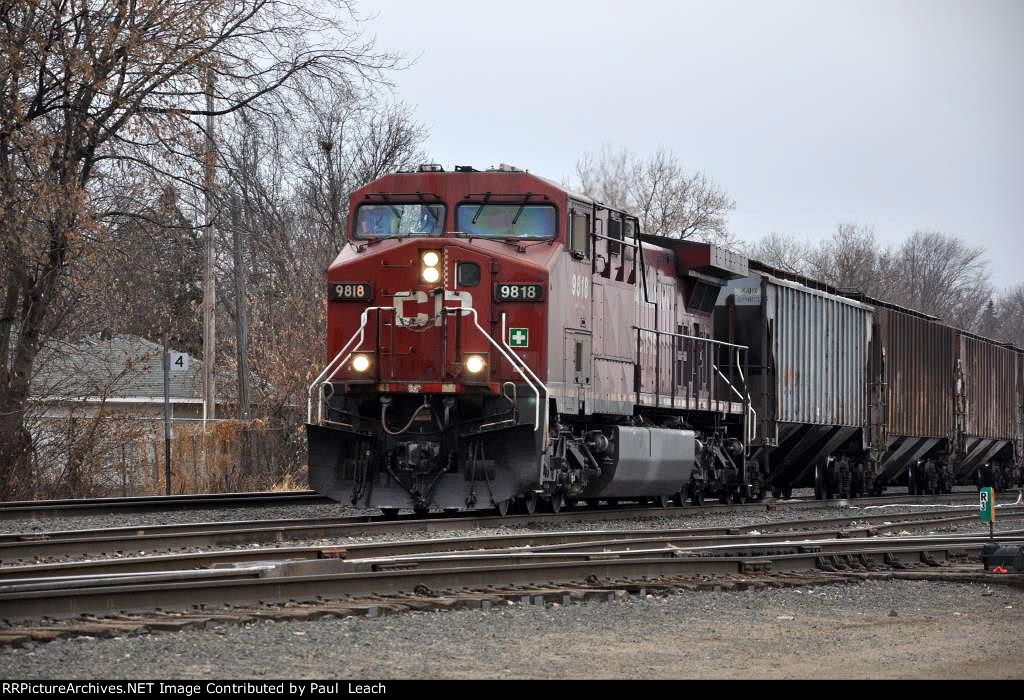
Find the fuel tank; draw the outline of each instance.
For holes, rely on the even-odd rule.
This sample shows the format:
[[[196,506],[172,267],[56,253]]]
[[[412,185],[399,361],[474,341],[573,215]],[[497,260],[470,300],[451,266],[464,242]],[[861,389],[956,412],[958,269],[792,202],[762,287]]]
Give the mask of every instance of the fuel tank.
[[[612,443],[611,466],[604,465],[601,476],[589,484],[582,493],[581,498],[616,498],[647,497],[676,494],[688,482],[696,466],[696,433],[692,431],[660,428],[613,426],[606,432]]]

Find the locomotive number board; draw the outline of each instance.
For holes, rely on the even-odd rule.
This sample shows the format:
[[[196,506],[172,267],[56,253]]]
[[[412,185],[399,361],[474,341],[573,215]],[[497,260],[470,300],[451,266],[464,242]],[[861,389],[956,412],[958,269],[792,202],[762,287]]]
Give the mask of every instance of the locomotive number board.
[[[329,299],[332,301],[367,301],[371,300],[373,296],[372,285],[365,282],[333,282],[329,284]]]
[[[544,297],[544,286],[539,284],[512,284],[500,283],[494,285],[494,299],[499,302],[506,301],[519,301],[536,302],[543,301]]]

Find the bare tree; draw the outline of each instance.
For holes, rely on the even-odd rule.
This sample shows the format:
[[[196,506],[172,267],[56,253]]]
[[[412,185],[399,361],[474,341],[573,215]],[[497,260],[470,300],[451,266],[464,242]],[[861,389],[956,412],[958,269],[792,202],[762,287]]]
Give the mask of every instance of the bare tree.
[[[702,172],[687,173],[679,160],[671,151],[661,148],[648,158],[638,158],[625,149],[616,151],[605,145],[598,155],[587,153],[576,164],[577,187],[585,194],[614,207],[627,209],[637,215],[644,233],[685,239],[694,238],[729,245],[735,242],[728,229],[728,216],[735,208],[735,202],[716,184]]]
[[[989,265],[982,248],[968,246],[958,237],[937,232],[916,232],[897,247],[882,247],[872,228],[849,223],[838,224],[831,238],[816,245],[802,244],[793,237],[774,233],[746,246],[751,257],[788,271],[806,275],[843,290],[854,291],[933,315],[961,328],[978,332],[993,327],[997,316],[1001,325],[1003,302],[986,312],[992,300],[992,289],[989,283]]]
[[[324,272],[347,241],[349,195],[353,190],[382,175],[426,161],[422,146],[427,133],[406,105],[385,102],[378,95],[349,85],[303,85],[286,122],[249,112],[235,116],[236,126],[222,143],[223,196],[238,204],[233,226],[239,227],[242,251],[237,257],[245,269],[237,272],[225,255],[218,273],[219,283],[228,289],[239,273],[249,309],[249,359],[252,383],[252,416],[287,439],[274,444],[282,452],[277,462],[283,471],[304,464],[302,431],[304,392],[324,361],[326,317]],[[220,365],[230,368],[238,356],[234,338],[225,338]],[[232,319],[236,312],[233,294],[223,294],[222,310]]]
[[[754,242],[745,245],[745,252],[750,258],[787,272],[795,274],[806,274],[809,264],[809,259],[814,251],[808,243],[793,236],[776,232],[772,232]]]
[[[996,332],[994,337],[1001,340],[1012,343],[1020,348],[1024,348],[1024,283],[1004,292],[998,297],[996,306],[997,312]]]
[[[576,187],[583,193],[602,202],[608,206],[619,209],[633,209],[631,177],[634,169],[635,157],[626,149],[613,150],[608,144],[604,144],[598,154],[587,152],[576,162]]]
[[[892,296],[898,303],[939,317],[959,327],[971,330],[975,329],[984,308],[993,295],[989,281],[989,264],[983,248],[968,246],[958,237],[938,232],[916,232],[901,245],[896,255],[897,276]]]
[[[349,0],[327,4],[306,0],[137,0],[0,0],[0,229],[0,498],[12,497],[30,484],[29,459],[32,443],[23,423],[33,365],[41,345],[60,327],[61,309],[78,301],[69,283],[76,263],[102,239],[109,220],[138,212],[121,210],[119,192],[135,170],[192,187],[203,130],[203,76],[210,70],[216,75],[217,116],[248,108],[273,111],[290,79],[302,73],[328,81],[378,77],[381,70],[396,65],[395,57],[380,53],[360,33]]]

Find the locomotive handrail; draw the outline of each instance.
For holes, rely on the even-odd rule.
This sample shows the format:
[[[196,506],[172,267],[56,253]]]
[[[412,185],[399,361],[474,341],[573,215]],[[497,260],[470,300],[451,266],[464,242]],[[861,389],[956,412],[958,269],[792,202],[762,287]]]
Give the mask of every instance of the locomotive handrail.
[[[689,339],[721,346],[734,348],[745,351],[750,350],[749,346],[730,343],[709,338],[704,338],[688,335],[637,326],[634,325],[633,328],[638,331],[654,333],[658,335],[662,335],[671,337]]]
[[[312,424],[312,403],[314,390],[321,386],[327,376],[331,375],[347,362],[348,358],[355,350],[350,351],[348,355],[339,362],[339,358],[346,352],[358,336],[359,340],[355,347],[359,347],[365,338],[365,330],[369,311],[394,311],[395,307],[369,307],[364,310],[361,315],[359,328],[321,372],[309,387],[307,398],[307,422]],[[322,422],[323,410],[323,401],[322,396],[318,403],[318,424]]]
[[[546,385],[539,378],[522,358],[518,357],[506,341],[507,334],[506,329],[507,314],[502,312],[501,321],[501,343],[507,351],[530,375],[544,390],[544,415],[542,424],[544,429],[542,441],[542,448],[546,452],[549,436],[549,428],[550,422],[549,417],[550,391]],[[538,414],[540,409],[540,400],[538,396],[538,404],[536,408]]]
[[[749,395],[749,391],[747,391],[746,400],[748,411],[752,415],[752,419],[746,429],[747,437],[747,446],[756,439],[757,412]],[[740,360],[740,350],[737,350],[737,369],[744,387],[747,389],[747,384]]]
[[[739,373],[742,384],[746,388],[746,379],[742,368],[741,353],[750,350],[749,346],[732,343],[689,335],[654,329],[634,325],[633,329],[638,332],[638,344],[640,332],[652,333],[656,336],[665,336],[675,338],[681,338],[726,348],[732,348],[736,350],[736,368]],[[745,418],[747,418],[745,429],[745,441],[748,445],[756,436],[756,430],[757,412],[749,396],[749,392],[745,395],[740,393],[723,373],[716,363],[711,362],[711,366],[724,382],[746,405]]]
[[[726,377],[722,372],[718,365],[714,363],[712,363],[713,368],[725,383],[736,395],[743,402],[745,399],[744,395],[739,392]]]
[[[493,339],[491,335],[480,326],[476,309],[469,307],[460,307],[463,314],[471,314],[476,328],[501,354],[523,378],[531,389],[533,390],[537,398],[537,403],[535,407],[535,416],[534,431],[536,432],[540,427],[540,409],[541,395],[540,391],[521,369],[514,356],[505,351],[503,347]],[[532,375],[533,373],[528,366],[522,363],[526,370]],[[543,383],[537,380],[540,385],[544,387]]]

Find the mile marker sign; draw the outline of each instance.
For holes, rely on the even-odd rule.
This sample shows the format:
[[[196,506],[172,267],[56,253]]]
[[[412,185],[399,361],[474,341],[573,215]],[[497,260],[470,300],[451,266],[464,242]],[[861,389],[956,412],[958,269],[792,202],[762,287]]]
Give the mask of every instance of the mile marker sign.
[[[996,520],[996,511],[995,507],[996,499],[996,494],[994,488],[990,487],[981,488],[979,493],[980,501],[980,522],[993,524]]]

